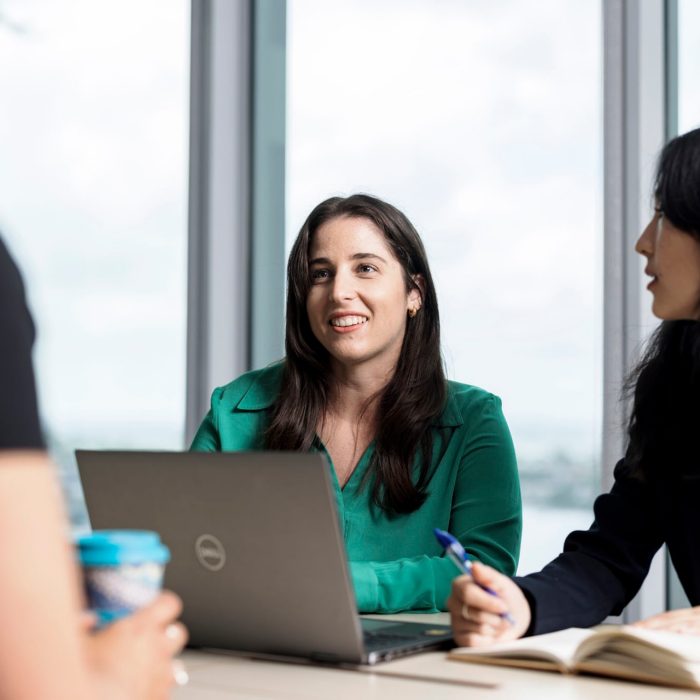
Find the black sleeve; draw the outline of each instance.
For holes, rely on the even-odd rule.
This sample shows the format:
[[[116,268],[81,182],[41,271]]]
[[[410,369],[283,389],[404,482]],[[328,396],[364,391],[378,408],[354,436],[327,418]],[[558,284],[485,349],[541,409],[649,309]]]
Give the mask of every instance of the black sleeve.
[[[662,529],[654,489],[645,482],[626,474],[623,459],[615,467],[615,482],[611,491],[597,498],[594,507],[595,521],[589,530],[572,532],[566,539],[563,552],[540,572],[514,579],[523,591],[532,608],[532,621],[527,634],[539,634],[569,627],[589,627],[603,621],[607,616],[620,614],[629,601],[635,596],[648,572],[653,556],[663,543]]]
[[[31,354],[34,337],[34,327],[26,302],[21,275],[0,238],[0,449],[43,448],[43,441],[39,424],[35,384]]]

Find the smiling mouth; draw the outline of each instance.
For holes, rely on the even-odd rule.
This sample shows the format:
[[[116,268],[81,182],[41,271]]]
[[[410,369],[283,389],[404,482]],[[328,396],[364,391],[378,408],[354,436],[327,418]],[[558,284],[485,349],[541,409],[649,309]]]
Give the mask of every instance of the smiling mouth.
[[[329,321],[330,325],[334,327],[348,327],[360,325],[364,324],[368,321],[368,317],[358,316],[343,316],[341,317],[334,318]]]

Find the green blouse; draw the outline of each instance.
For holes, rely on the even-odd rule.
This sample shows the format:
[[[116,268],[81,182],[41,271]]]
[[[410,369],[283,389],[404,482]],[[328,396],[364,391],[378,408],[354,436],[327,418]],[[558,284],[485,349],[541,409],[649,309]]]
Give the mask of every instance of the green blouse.
[[[375,447],[371,444],[361,458],[346,485],[341,489],[333,468],[332,477],[359,611],[389,613],[411,610],[430,612],[444,610],[452,579],[457,573],[453,563],[444,556],[432,532],[436,526],[457,536],[472,556],[508,575],[515,574],[519,554],[522,524],[521,497],[513,444],[498,398],[476,387],[448,381],[448,397],[443,413],[434,423],[432,474],[425,503],[411,514],[391,516],[373,504],[369,487],[362,483]],[[244,375],[213,392],[211,406],[193,441],[191,449],[202,451],[264,450],[263,435],[269,421],[269,411],[279,392],[283,364],[279,363]],[[332,462],[322,443],[317,438],[315,448],[325,453],[332,468]]]

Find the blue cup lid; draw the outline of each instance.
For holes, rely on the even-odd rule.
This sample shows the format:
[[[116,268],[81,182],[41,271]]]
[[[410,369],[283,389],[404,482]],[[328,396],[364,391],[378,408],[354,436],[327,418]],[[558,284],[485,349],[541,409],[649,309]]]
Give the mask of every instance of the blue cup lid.
[[[164,564],[168,562],[170,558],[169,549],[160,540],[158,533],[145,530],[97,530],[90,534],[79,537],[76,542],[80,561],[83,566],[115,566],[123,564],[135,564],[149,562]]]

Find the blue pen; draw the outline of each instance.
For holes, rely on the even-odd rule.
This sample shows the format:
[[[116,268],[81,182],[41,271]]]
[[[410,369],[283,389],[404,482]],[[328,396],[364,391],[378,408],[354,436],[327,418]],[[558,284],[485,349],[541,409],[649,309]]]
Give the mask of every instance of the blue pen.
[[[461,573],[472,575],[472,564],[468,554],[458,539],[446,531],[435,528],[434,531],[435,536],[439,543],[445,550],[445,552]],[[513,625],[515,621],[508,611],[500,614],[500,617]],[[481,588],[491,595],[498,597],[498,594],[490,588],[477,583]]]

